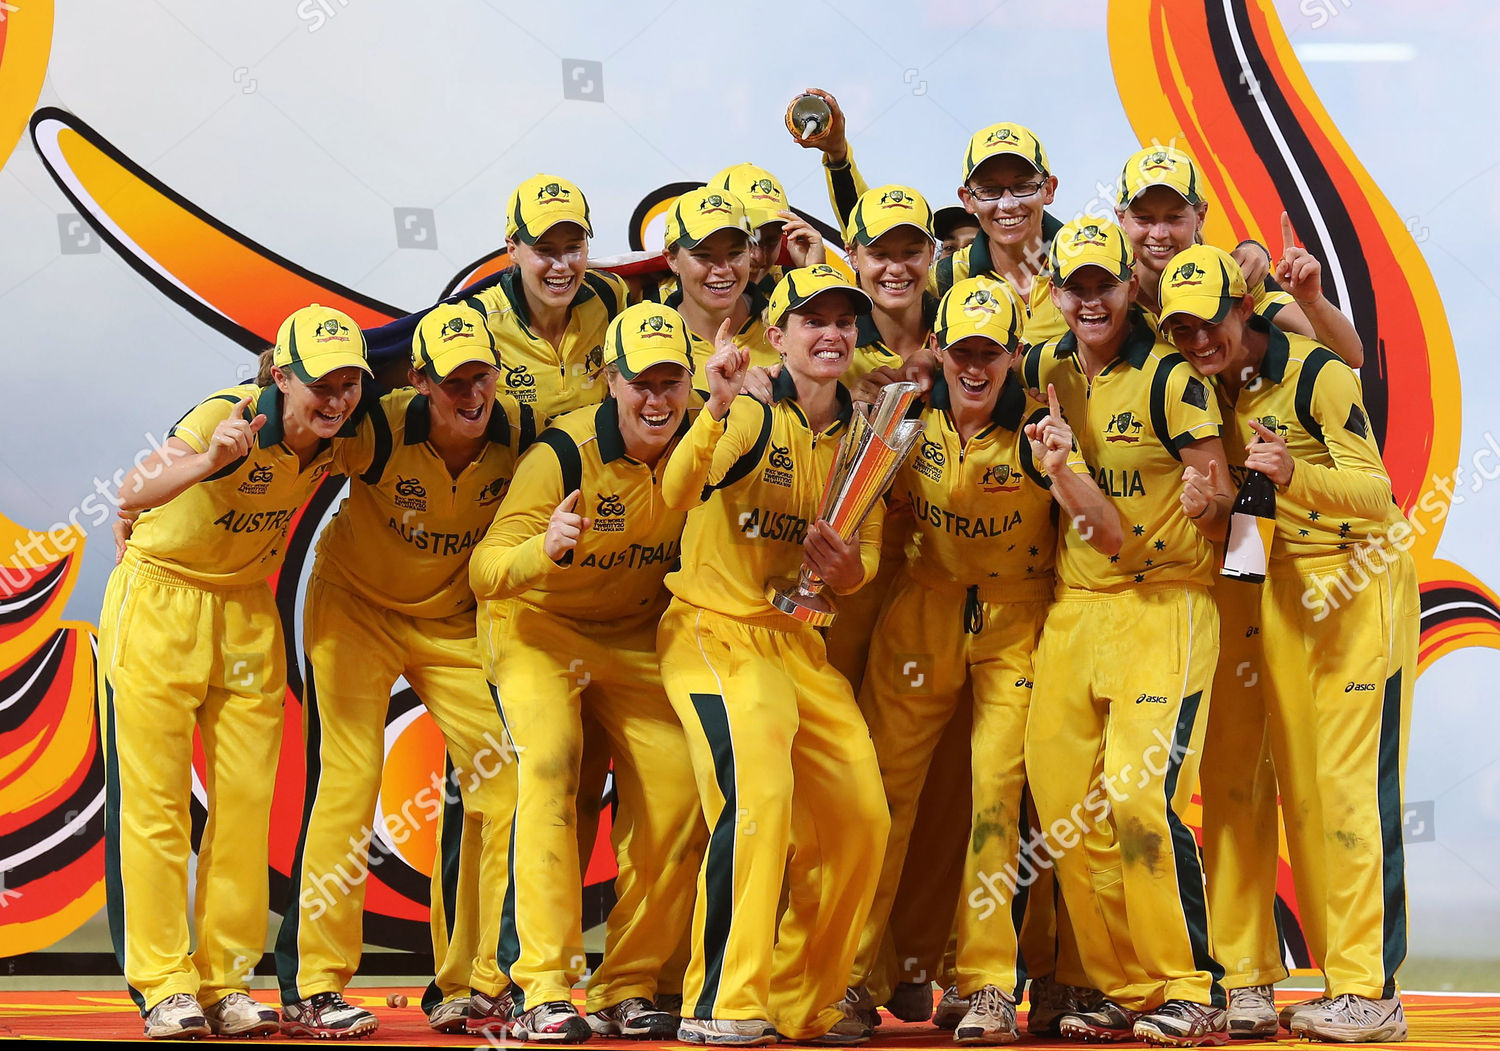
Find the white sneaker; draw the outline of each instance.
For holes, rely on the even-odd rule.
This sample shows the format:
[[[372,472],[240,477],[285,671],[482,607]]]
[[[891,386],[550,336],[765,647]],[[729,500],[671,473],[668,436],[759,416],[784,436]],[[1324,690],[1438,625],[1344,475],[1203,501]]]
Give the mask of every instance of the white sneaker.
[[[1153,1009],[1138,1016],[1132,1029],[1135,1039],[1158,1046],[1179,1047],[1217,1046],[1229,1042],[1226,1009],[1180,999],[1172,999]]]
[[[321,1039],[337,1039],[358,1038],[370,1035],[378,1029],[378,1021],[373,1013],[348,1003],[339,992],[325,991],[311,996],[305,1000],[285,1002],[282,1008],[282,1033],[287,1036]]]
[[[651,1038],[665,1040],[672,1040],[677,1031],[679,1018],[657,1008],[652,1001],[641,997],[630,997],[617,1004],[588,1014],[587,1021],[595,1035],[607,1037],[618,1036],[629,1038]]]
[[[1274,987],[1269,984],[1228,990],[1228,1028],[1230,1036],[1235,1038],[1274,1037],[1278,1030],[1278,1019],[1274,999]]]
[[[1350,1043],[1397,1042],[1407,1039],[1407,1027],[1400,998],[1372,999],[1352,994],[1345,994],[1296,1015],[1290,1027],[1293,1035],[1309,1039]]]
[[[145,1036],[149,1038],[183,1038],[208,1037],[212,1032],[202,1007],[192,995],[181,993],[170,996],[156,1004],[147,1014],[145,1020]]]
[[[259,1003],[243,992],[235,991],[230,993],[222,999],[204,1010],[205,1017],[214,1035],[230,1037],[269,1035],[278,1032],[280,1027],[279,1014],[275,1009]]]
[[[1313,999],[1294,1003],[1282,1008],[1278,1016],[1279,1025],[1290,1032],[1292,1023],[1297,1016],[1303,1012],[1325,1006],[1329,1001],[1327,997],[1320,997]]]
[[[513,1039],[532,1042],[583,1043],[593,1035],[593,1030],[571,1002],[554,1001],[544,1003],[524,1011],[515,1017],[510,1028],[510,1034]]]
[[[778,1039],[774,1028],[768,1020],[706,1019],[683,1017],[677,1031],[677,1039],[681,1042],[695,1044],[746,1047],[773,1044]]]
[[[433,1031],[441,1033],[463,1033],[467,1031],[467,1023],[470,1006],[470,997],[462,996],[439,1003],[428,1016],[428,1025]]]
[[[969,997],[969,1009],[955,1030],[955,1043],[970,1045],[992,1045],[1014,1043],[1018,1038],[1015,1002],[1011,996],[994,985],[986,985]]]
[[[968,1000],[958,995],[958,987],[954,985],[946,988],[932,1015],[933,1024],[940,1029],[955,1030],[967,1013],[969,1007]]]

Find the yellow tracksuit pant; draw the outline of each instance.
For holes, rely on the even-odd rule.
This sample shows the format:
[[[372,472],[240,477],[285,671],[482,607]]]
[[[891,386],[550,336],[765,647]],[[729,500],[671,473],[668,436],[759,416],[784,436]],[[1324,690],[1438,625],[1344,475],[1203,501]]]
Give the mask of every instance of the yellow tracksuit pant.
[[[576,808],[586,711],[605,729],[614,759],[620,810],[613,831],[619,869],[602,964],[589,983],[589,1010],[599,1010],[635,996],[652,998],[658,972],[677,947],[691,918],[693,892],[707,839],[683,731],[660,683],[653,623],[629,626],[590,625],[553,615],[516,599],[487,605],[485,649],[502,714],[519,754],[512,865],[512,892],[504,906],[500,963],[517,986],[523,1008],[570,999],[570,988],[585,973]]]
[[[1225,989],[1273,984],[1288,976],[1281,954],[1275,910],[1279,847],[1276,774],[1271,759],[1264,694],[1266,677],[1261,658],[1261,586],[1224,578],[1212,589],[1221,621],[1219,657],[1213,685],[1213,710],[1206,729],[1201,774],[1203,854],[1214,954],[1225,969]]]
[[[422,1007],[428,1015],[442,1002],[470,996],[474,960],[480,954],[479,905],[483,823],[479,816],[465,811],[462,800],[448,796],[437,829],[439,848],[434,861],[430,892],[430,926],[434,957],[434,977],[423,992]],[[586,716],[584,723],[584,748],[580,771],[580,800],[577,822],[580,872],[586,871],[594,846],[609,763],[608,739],[595,720]],[[486,957],[496,956],[497,947],[489,944],[483,952]],[[452,777],[452,757],[447,758],[445,775]]]
[[[865,984],[877,1004],[887,1002],[897,982],[955,984],[956,925],[970,832],[972,701],[966,685],[947,726],[941,729],[917,802],[903,866],[890,910],[886,936]]]
[[[416,618],[382,608],[314,573],[304,611],[305,648],[304,719],[307,773],[303,822],[291,873],[291,893],[275,948],[283,1002],[302,1000],[324,991],[342,991],[357,969],[363,941],[363,907],[372,833],[384,759],[385,720],[392,685],[404,675],[443,733],[455,778],[422,788],[401,809],[383,815],[384,835],[397,845],[411,833],[416,814],[457,798],[483,821],[478,903],[481,946],[498,938],[500,902],[507,884],[508,824],[515,792],[515,756],[492,703],[480,661],[472,613],[446,618]],[[473,986],[493,995],[504,985],[503,975],[474,972]]]
[[[957,979],[960,995],[968,996],[987,984],[1011,991],[1017,983],[1017,930],[1025,903],[1019,887],[1006,889],[1004,872],[1014,863],[1023,817],[1023,747],[1032,680],[1032,656],[1050,599],[1051,581],[986,588],[930,587],[903,573],[894,586],[874,634],[864,687],[864,703],[891,814],[891,833],[881,869],[879,888],[861,939],[851,984],[864,984],[877,953],[905,861],[918,798],[939,739],[970,683],[972,698],[971,753],[983,759],[972,767],[972,818],[964,867],[962,904],[958,911]]]
[[[98,665],[100,724],[106,775],[106,909],[112,938],[133,999],[143,1014],[170,995],[192,993],[207,1007],[248,986],[249,973],[264,952],[268,918],[268,842],[270,809],[282,736],[285,669],[280,621],[271,591],[265,583],[214,592],[144,560],[131,549],[109,577],[101,616]],[[193,918],[197,947],[189,959],[188,893],[194,729],[201,734],[206,763],[207,821],[199,848]]]
[[[911,853],[924,861],[903,871],[891,906],[884,940],[864,982],[876,1003],[885,1003],[897,982],[949,981],[950,951],[969,829],[969,726],[966,714],[961,727],[951,720],[937,743],[935,775],[924,781],[911,834]],[[825,634],[829,664],[845,675],[865,712],[862,686],[875,628],[887,597],[906,564],[904,544],[891,545],[887,539],[876,576],[856,593],[839,597],[839,616]]]
[[[1219,639],[1218,613],[1207,588],[1166,582],[1117,593],[1065,589],[1049,611],[1036,656],[1036,683],[1025,741],[1028,778],[1049,848],[1034,863],[1051,865],[1053,857],[1083,968],[1091,984],[1127,1007],[1145,1010],[1171,998],[1223,1006],[1222,970],[1211,954],[1201,863],[1193,832],[1180,817],[1196,789]]]
[[[1323,968],[1327,996],[1392,997],[1396,992],[1395,974],[1406,953],[1406,905],[1402,827],[1402,798],[1420,625],[1419,593],[1413,561],[1407,553],[1389,549],[1369,555],[1374,568],[1343,553],[1273,564],[1261,604],[1272,750],[1286,805],[1284,820],[1303,927],[1311,953]]]
[[[828,664],[819,633],[792,620],[749,623],[673,600],[661,621],[658,636],[663,684],[685,728],[702,807],[712,833],[697,885],[692,954],[684,984],[684,1013],[698,1018],[768,1019],[789,1039],[806,1039],[824,1034],[843,1017],[836,1004],[842,997],[880,872],[871,861],[884,851],[889,824],[874,747],[846,679]],[[778,926],[777,914],[784,878],[788,883],[788,905]]]

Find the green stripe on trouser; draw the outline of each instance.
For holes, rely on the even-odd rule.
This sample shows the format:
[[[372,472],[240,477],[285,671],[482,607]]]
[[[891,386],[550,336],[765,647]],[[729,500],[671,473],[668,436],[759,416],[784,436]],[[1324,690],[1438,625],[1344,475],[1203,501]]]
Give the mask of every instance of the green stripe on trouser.
[[[303,999],[297,987],[300,959],[298,946],[301,905],[300,899],[308,828],[321,783],[322,725],[318,707],[316,683],[311,660],[304,657],[305,684],[303,698],[306,771],[302,819],[288,883],[288,898],[283,910],[283,917],[275,943],[275,958],[282,1003],[298,1002]]]
[[[123,882],[121,864],[120,824],[121,816],[119,760],[117,752],[113,685],[101,670],[104,687],[103,701],[105,708],[103,724],[106,786],[105,809],[105,869],[107,918],[114,952],[123,974],[125,967],[125,932]],[[127,988],[138,1009],[144,1012],[146,1006],[143,994],[127,982]]]
[[[503,905],[496,956],[498,966],[502,973],[508,975],[519,957],[521,949],[516,922],[516,909],[515,894],[516,882],[515,869],[516,841],[515,836],[516,822],[514,812],[511,824],[507,863],[508,883]],[[506,733],[510,735],[510,727],[506,722],[502,703],[497,688],[491,682],[490,691]],[[512,984],[511,989],[517,1011],[525,1010],[524,992]],[[518,770],[523,757],[517,748],[515,758]],[[520,795],[518,791],[516,805],[519,809]]]
[[[713,829],[704,862],[705,892],[703,903],[703,951],[705,972],[702,992],[692,1008],[692,1016],[704,1019],[713,1018],[722,972],[733,912],[733,880],[736,822],[738,810],[734,756],[727,713],[721,696],[693,693],[691,699],[706,738],[711,746],[717,783],[724,802]]]
[[[1202,696],[1199,691],[1183,699],[1173,738],[1173,748],[1165,781],[1165,792],[1167,820],[1170,828],[1179,895],[1192,950],[1194,966],[1211,975],[1210,1002],[1215,1007],[1227,1006],[1227,996],[1222,986],[1223,970],[1210,949],[1208,913],[1205,897],[1203,875],[1197,842],[1192,832],[1178,816],[1172,803],[1178,782],[1182,759],[1187,754]]]
[[[458,889],[462,853],[465,847],[477,851],[477,846],[471,847],[466,842],[466,833],[479,831],[477,824],[472,830],[467,827],[462,796],[448,798],[446,793],[442,812],[438,854],[432,884],[434,899],[431,904],[435,978],[425,988],[421,1002],[424,1012],[430,1015],[446,998],[435,977],[445,969],[445,958],[452,946],[458,902]],[[456,784],[452,760],[445,751],[445,784]],[[440,929],[444,935],[439,939]]]
[[[1385,980],[1381,997],[1390,998],[1396,995],[1396,972],[1404,960],[1407,949],[1406,895],[1404,877],[1403,811],[1400,763],[1403,669],[1386,679],[1381,716],[1378,763],[1378,801],[1381,829],[1383,869],[1383,961]]]

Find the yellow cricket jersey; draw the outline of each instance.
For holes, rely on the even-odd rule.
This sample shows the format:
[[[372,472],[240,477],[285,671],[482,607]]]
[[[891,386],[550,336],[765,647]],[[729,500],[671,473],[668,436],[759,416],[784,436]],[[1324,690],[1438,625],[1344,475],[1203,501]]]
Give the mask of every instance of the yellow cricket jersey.
[[[996,269],[991,255],[987,236],[981,230],[971,244],[936,262],[929,272],[928,290],[941,298],[955,282],[976,276],[988,276],[1000,281],[1003,277]],[[1049,213],[1043,212],[1042,231],[1044,252],[1063,224]],[[1037,283],[1037,277],[1033,277],[1033,292]]]
[[[487,529],[512,478],[517,458],[536,435],[533,411],[506,394],[498,396],[490,418],[486,447],[455,479],[428,440],[431,429],[429,400],[411,387],[387,393],[360,422],[356,435],[337,449],[333,468],[350,477],[350,490],[318,544],[315,572],[376,606],[417,618],[443,618],[475,608],[468,582],[468,559]]]
[[[1091,590],[1128,589],[1132,584],[1181,581],[1210,585],[1216,572],[1213,545],[1182,512],[1180,502],[1182,467],[1179,450],[1194,441],[1220,436],[1222,416],[1208,384],[1171,346],[1161,341],[1137,310],[1131,330],[1117,357],[1089,382],[1078,359],[1077,340],[1071,333],[1029,349],[1023,371],[1028,388],[1038,391],[1052,383],[1083,457],[1100,487],[1120,514],[1125,539],[1120,553],[1108,557],[1088,545],[1075,528],[1066,529],[1057,571],[1061,586]]]
[[[949,391],[941,374],[936,380],[924,418],[924,431],[915,451],[898,473],[892,489],[892,515],[908,506],[917,526],[907,546],[907,560],[915,580],[971,585],[1052,578],[1057,537],[1055,510],[1048,479],[1034,459],[1022,425],[1044,418],[1048,408],[1028,398],[1018,377],[1008,376],[992,414],[990,424],[963,443],[949,413]],[[1075,453],[1068,466],[1077,473],[1090,473],[1081,455]]]
[[[803,540],[817,515],[829,469],[853,413],[846,389],[838,387],[841,410],[833,425],[820,432],[813,431],[796,400],[795,383],[785,369],[775,379],[773,404],[764,405],[746,394],[735,398],[722,422],[700,412],[664,471],[663,493],[668,506],[689,511],[683,535],[681,568],[666,577],[667,587],[683,602],[771,627],[791,628],[800,623],[774,609],[765,598],[766,585],[774,578],[796,578],[803,562]],[[883,508],[879,500],[858,533],[865,583],[878,569]]]
[[[187,413],[169,432],[199,453],[207,451],[217,425],[227,419],[239,400],[248,396],[255,400],[244,416],[248,421],[263,413],[267,418],[248,453],[159,507],[144,511],[136,521],[128,544],[146,560],[212,589],[242,587],[265,578],[281,566],[287,533],[298,510],[330,470],[336,442],[354,434],[359,413],[346,423],[335,442],[327,442],[305,469],[300,467],[298,457],[282,443],[282,394],[275,385],[263,388],[250,384],[220,390]]]
[[[770,367],[779,363],[780,358],[768,341],[763,316],[769,300],[756,285],[748,285],[746,291],[750,301],[747,318],[733,338],[734,345],[742,349],[747,349],[751,352],[750,366],[755,367]],[[689,329],[692,346],[692,358],[694,366],[693,385],[699,391],[708,391],[706,365],[714,350],[715,333],[701,334]],[[683,293],[678,289],[664,298],[664,305],[679,309],[683,300]]]
[[[877,368],[885,367],[899,369],[906,363],[901,356],[886,345],[871,314],[857,316],[856,331],[856,343],[851,361],[842,379],[845,385],[851,387]],[[928,293],[923,295],[923,314],[926,334],[931,334],[935,322],[939,301]]]
[[[1068,330],[1063,315],[1051,298],[1051,274],[1047,273],[1034,277],[1030,303],[1030,315],[1024,331],[1024,342],[1030,346],[1062,337]],[[1255,313],[1269,321],[1285,306],[1295,301],[1269,275],[1251,291],[1255,298]],[[1142,307],[1143,315],[1153,331],[1159,329],[1159,319],[1153,311]]]
[[[607,389],[601,375],[604,335],[610,320],[628,305],[628,288],[623,279],[606,272],[588,270],[571,304],[570,317],[560,346],[556,347],[532,331],[519,269],[512,267],[503,272],[497,283],[473,296],[482,303],[499,352],[502,391],[533,410],[542,426],[563,412],[602,401]]]
[[[1241,389],[1232,406],[1220,391],[1226,422],[1225,445],[1236,487],[1244,480],[1245,445],[1257,437],[1248,424],[1252,419],[1283,436],[1296,463],[1290,484],[1277,494],[1277,531],[1270,555],[1274,561],[1329,554],[1383,534],[1404,518],[1393,498],[1390,481],[1364,407],[1357,375],[1338,356],[1311,338],[1284,332],[1257,316],[1250,323],[1268,334],[1269,344],[1257,377]]]
[[[516,598],[550,613],[577,620],[606,623],[658,617],[668,600],[661,582],[678,558],[686,511],[671,509],[664,503],[662,473],[678,445],[669,448],[655,470],[627,455],[620,429],[617,402],[612,400],[560,416],[519,464],[510,490],[471,561],[468,578],[481,601]],[[575,512],[593,521],[574,549],[557,564],[545,552],[545,536],[553,511],[574,489],[581,492]],[[679,437],[689,429],[685,418]]]

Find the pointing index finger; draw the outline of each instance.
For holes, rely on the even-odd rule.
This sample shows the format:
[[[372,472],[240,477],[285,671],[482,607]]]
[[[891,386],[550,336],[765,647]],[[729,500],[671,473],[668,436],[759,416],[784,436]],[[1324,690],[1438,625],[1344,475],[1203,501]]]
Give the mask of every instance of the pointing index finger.
[[[1048,383],[1047,392],[1049,408],[1049,413],[1055,420],[1062,421],[1062,416],[1057,395],[1053,383]]]
[[[1283,256],[1289,248],[1297,247],[1295,233],[1288,214],[1285,210],[1281,214],[1281,228],[1283,251]]]

